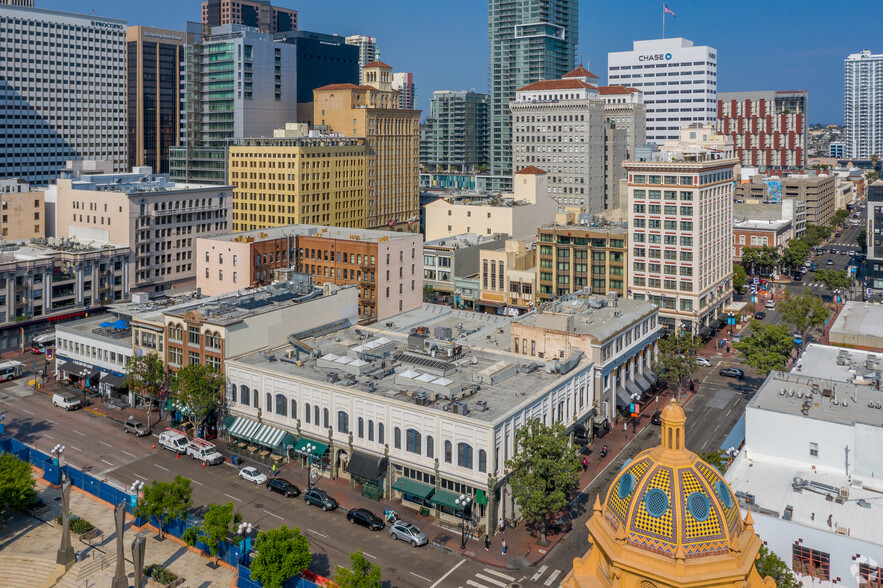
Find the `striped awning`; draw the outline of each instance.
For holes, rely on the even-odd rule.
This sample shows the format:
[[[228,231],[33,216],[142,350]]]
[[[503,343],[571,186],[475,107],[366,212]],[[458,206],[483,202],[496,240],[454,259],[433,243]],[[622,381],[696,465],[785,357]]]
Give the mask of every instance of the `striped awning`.
[[[243,417],[237,417],[234,421],[227,429],[227,433],[231,436],[250,442],[254,442],[254,436],[262,427],[261,423],[249,418]]]
[[[281,439],[286,434],[285,430],[275,427],[267,425],[262,425],[255,433],[253,436],[253,442],[268,447],[276,447]]]

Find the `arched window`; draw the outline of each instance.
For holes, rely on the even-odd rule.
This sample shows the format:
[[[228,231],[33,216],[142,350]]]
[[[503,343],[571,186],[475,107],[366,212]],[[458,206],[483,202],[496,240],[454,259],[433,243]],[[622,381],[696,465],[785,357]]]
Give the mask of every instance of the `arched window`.
[[[434,458],[434,440],[432,436],[427,436],[426,443],[426,457],[430,458]]]
[[[374,440],[374,424],[373,420],[368,420],[368,440],[373,442]]]
[[[240,385],[240,403],[246,406],[250,406],[250,391],[247,385]]]
[[[286,416],[286,397],[282,394],[276,394],[276,414],[282,416]]]
[[[558,410],[558,416],[557,418],[558,422],[563,422],[564,418],[564,403],[563,401],[559,401]]]
[[[473,469],[473,449],[469,444],[463,443],[458,443],[458,466],[469,469]]]
[[[417,431],[413,429],[407,429],[406,432],[406,450],[410,452],[415,453],[419,455],[422,451],[421,446],[421,434]]]
[[[349,432],[348,425],[348,414],[344,411],[338,411],[337,416],[338,421],[337,425],[338,431],[345,434]]]
[[[487,473],[487,455],[486,451],[482,449],[483,450],[479,450],[478,466],[479,472],[483,473]]]
[[[314,424],[317,426],[321,425],[320,424],[320,409],[318,405],[314,405]]]
[[[297,403],[295,399],[292,399],[290,402],[291,408],[290,412],[291,418],[297,418]]]
[[[323,416],[324,428],[327,428],[326,429],[330,427],[330,419],[329,412],[328,408],[324,408],[323,411]]]
[[[358,419],[358,424],[357,435],[360,439],[364,438],[364,420],[361,416]]]
[[[310,405],[309,403],[305,403],[305,422],[310,425],[311,419],[311,412]]]
[[[401,449],[401,432],[400,428],[396,427],[394,429],[394,448],[397,449]]]
[[[452,445],[450,441],[445,441],[444,446],[444,461],[447,463],[452,463]]]
[[[253,399],[253,406],[255,409],[259,408],[259,392],[256,388],[252,393]]]
[[[383,423],[378,423],[378,441],[381,445],[385,443],[385,428]]]
[[[265,410],[268,412],[272,412],[272,396],[270,393],[266,393],[265,396]]]

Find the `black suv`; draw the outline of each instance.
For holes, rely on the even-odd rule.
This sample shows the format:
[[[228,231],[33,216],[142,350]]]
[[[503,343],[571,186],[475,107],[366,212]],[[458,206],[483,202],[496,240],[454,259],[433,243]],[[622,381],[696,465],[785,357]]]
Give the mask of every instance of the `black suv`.
[[[369,510],[363,508],[359,508],[348,511],[347,519],[350,523],[359,524],[368,528],[373,531],[377,531],[381,530],[385,527],[385,523],[382,520]]]
[[[337,501],[326,492],[323,490],[317,488],[313,488],[304,493],[305,502],[309,505],[313,505],[322,507],[323,511],[327,511],[335,509],[339,506]]]
[[[300,489],[296,486],[283,478],[270,478],[266,483],[267,489],[272,492],[277,492],[287,497],[298,497],[301,493]]]

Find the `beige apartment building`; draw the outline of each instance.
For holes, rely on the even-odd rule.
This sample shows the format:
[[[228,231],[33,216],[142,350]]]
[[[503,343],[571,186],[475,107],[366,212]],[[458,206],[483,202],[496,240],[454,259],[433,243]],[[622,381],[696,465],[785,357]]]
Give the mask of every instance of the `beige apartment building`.
[[[233,232],[248,231],[295,224],[309,224],[361,228],[365,226],[366,164],[369,155],[365,137],[345,137],[336,132],[332,134],[309,130],[305,124],[288,124],[285,129],[276,130],[274,138],[245,139],[238,145],[229,147],[229,182],[234,186],[232,218]]]
[[[46,237],[45,193],[41,191],[31,190],[29,183],[19,177],[18,178],[0,179],[0,221],[0,237],[6,241],[15,241]]]
[[[604,103],[604,110],[605,122],[615,124],[616,128],[626,130],[626,141],[627,159],[635,158],[636,148],[646,145],[646,109],[643,92],[636,88],[617,85],[615,86],[602,86],[598,88],[600,97]],[[624,169],[620,176],[624,178]]]
[[[56,236],[128,246],[134,254],[133,263],[129,264],[131,291],[151,294],[196,286],[195,240],[201,237],[228,233],[228,215],[232,200],[232,186],[171,183],[167,175],[154,174],[148,166],[123,174],[100,174],[84,175],[78,178],[62,177],[57,181]]]
[[[485,312],[515,316],[532,311],[536,303],[537,281],[535,246],[535,241],[531,240],[506,240],[504,250],[484,250],[480,252],[479,297],[475,302],[476,308]]]
[[[764,202],[781,203],[783,199],[793,199],[805,202],[807,224],[828,225],[836,211],[836,181],[834,175],[824,174],[817,175],[795,174],[786,177],[754,175],[749,182],[738,183],[735,188],[735,198],[742,201],[753,200]]]
[[[365,85],[343,84],[331,84],[314,90],[313,121],[347,137],[365,137],[367,144],[365,215],[365,228],[383,228],[408,231],[416,230],[419,213],[420,110],[399,109],[399,92],[392,89],[392,67],[377,60],[362,67]]]

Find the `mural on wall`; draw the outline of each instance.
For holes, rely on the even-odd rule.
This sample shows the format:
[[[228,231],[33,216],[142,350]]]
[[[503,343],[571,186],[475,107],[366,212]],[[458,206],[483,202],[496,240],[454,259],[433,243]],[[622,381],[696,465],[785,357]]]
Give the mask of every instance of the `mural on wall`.
[[[764,180],[767,187],[767,195],[770,203],[778,204],[782,202],[782,184],[780,180]]]

